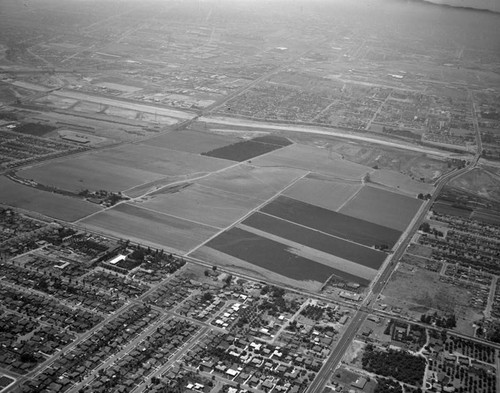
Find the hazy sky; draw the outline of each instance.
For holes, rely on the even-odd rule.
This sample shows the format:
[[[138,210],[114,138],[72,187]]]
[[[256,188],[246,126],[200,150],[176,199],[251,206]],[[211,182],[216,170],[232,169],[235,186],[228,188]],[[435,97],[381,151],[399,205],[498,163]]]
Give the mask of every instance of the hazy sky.
[[[493,11],[500,12],[500,0],[424,0],[426,1],[438,4],[445,4],[460,7],[468,7],[480,9],[487,9]]]

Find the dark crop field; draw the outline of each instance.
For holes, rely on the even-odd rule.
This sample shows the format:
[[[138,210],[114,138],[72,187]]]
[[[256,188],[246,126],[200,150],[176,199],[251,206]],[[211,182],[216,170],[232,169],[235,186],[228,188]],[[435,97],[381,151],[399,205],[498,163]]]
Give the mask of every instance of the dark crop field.
[[[323,283],[333,274],[339,277],[352,282],[357,282],[363,285],[368,285],[369,281],[349,274],[311,260],[296,255],[288,251],[286,245],[265,238],[241,229],[234,227],[208,242],[207,246],[216,250],[250,263],[282,275],[296,280],[307,281],[311,280]]]
[[[251,140],[236,143],[218,148],[202,154],[207,156],[239,162],[245,161],[291,144],[291,143],[288,139],[274,136],[265,136],[263,137],[258,137]]]
[[[255,213],[242,222],[243,224],[298,243],[315,249],[362,265],[374,269],[379,269],[386,257],[385,253],[350,242],[310,229],[261,213]]]
[[[369,246],[384,245],[391,247],[396,243],[401,234],[399,231],[363,220],[352,217],[286,197],[281,196],[261,209],[262,212],[335,236],[361,244]]]

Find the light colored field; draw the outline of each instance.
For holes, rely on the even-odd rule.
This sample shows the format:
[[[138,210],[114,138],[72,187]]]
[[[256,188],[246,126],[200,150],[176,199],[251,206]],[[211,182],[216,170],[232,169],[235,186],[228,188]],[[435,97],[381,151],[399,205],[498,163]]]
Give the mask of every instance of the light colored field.
[[[2,176],[0,179],[0,203],[32,211],[54,218],[71,222],[79,219],[101,210],[100,206],[75,198],[67,197],[62,195],[46,192],[14,182]]]
[[[18,172],[19,176],[26,179],[31,179],[43,185],[56,187],[65,190],[77,192],[87,189],[94,191],[103,189],[108,191],[117,192],[131,187],[145,180],[151,181],[160,178],[159,174],[113,164],[99,159],[93,155],[86,155],[86,156],[70,159],[59,160]]]
[[[137,115],[137,112],[132,110],[125,109],[118,107],[112,106],[110,106],[103,112],[111,116],[115,116],[124,118],[129,119],[136,119]]]
[[[290,247],[290,252],[294,254],[302,257],[350,274],[359,277],[372,281],[378,271],[339,257],[309,247],[263,231],[241,224],[237,226],[242,229],[255,234],[275,241],[286,245]],[[327,277],[325,279],[326,282]]]
[[[175,193],[158,194],[146,197],[144,202],[138,202],[137,206],[142,207],[194,221],[221,228],[226,227],[244,216],[251,210],[260,205],[262,201],[239,195],[195,184]]]
[[[42,184],[78,192],[84,189],[94,190],[121,191],[170,176],[188,175],[193,173],[202,174],[223,168],[231,165],[227,161],[144,145],[126,145],[90,153],[76,158],[71,157],[53,161],[19,172],[19,176],[37,181]]]
[[[172,125],[178,123],[177,119],[171,117],[158,115],[145,112],[141,112],[140,115],[143,121],[149,122],[160,123],[158,124]]]
[[[176,131],[164,134],[158,137],[150,139],[144,142],[145,144],[198,154],[211,151],[212,150],[224,146],[229,145],[237,141],[239,139],[229,136],[222,136],[208,132],[186,131]]]
[[[166,176],[173,176],[197,173],[201,174],[215,171],[232,165],[233,163],[227,161],[205,156],[201,156],[180,151],[173,150],[141,144],[123,145],[122,146],[97,153],[97,155],[102,161],[124,166],[154,172]]]
[[[390,188],[393,188],[412,196],[422,193],[425,194],[433,192],[434,187],[433,185],[413,180],[405,175],[395,171],[389,170],[377,170],[370,174],[370,181],[384,185]]]
[[[77,100],[67,98],[63,98],[52,95],[49,95],[36,100],[34,101],[41,104],[42,104],[51,106],[62,109],[66,109],[78,102]]]
[[[198,181],[199,184],[206,186],[223,190],[228,192],[246,196],[263,200],[267,200],[283,189],[292,182],[306,173],[302,170],[290,168],[268,167],[261,168],[243,164],[219,173],[214,174],[204,179]]]
[[[316,176],[313,178],[309,176],[300,180],[287,190],[284,195],[301,201],[328,209],[336,211],[361,188],[361,183],[352,183],[332,180],[325,177]]]
[[[176,110],[168,108],[139,103],[118,100],[111,98],[104,97],[68,90],[58,90],[54,95],[100,104],[118,107],[120,108],[149,113],[172,117],[182,119],[190,119],[194,117],[193,113],[185,111]]]
[[[61,130],[57,130],[57,134],[61,137],[74,137],[83,138],[89,141],[88,143],[91,145],[105,144],[104,143],[108,142],[108,139],[91,134],[82,132],[78,132],[69,130],[59,129]]]
[[[99,105],[101,104],[96,103],[81,101],[79,103],[72,108],[72,110],[79,112],[88,113],[96,113],[101,111],[106,107],[103,105]]]
[[[156,246],[167,247],[172,250],[183,253],[191,249],[214,235],[217,231],[217,229],[173,217],[126,204],[120,204],[113,208],[80,221],[80,224],[109,234],[118,237],[131,239],[136,241],[145,242]]]
[[[344,206],[338,212],[344,214],[401,231],[405,230],[419,209],[423,202],[415,197],[410,197],[374,187],[365,186]]]
[[[494,171],[490,172],[482,168],[476,168],[468,172],[453,180],[449,184],[449,186],[455,187],[482,197],[497,201],[500,200],[500,178]]]
[[[335,156],[331,156],[328,149],[313,146],[297,144],[294,144],[267,155],[253,159],[252,163],[259,166],[269,167],[276,166],[297,168],[327,175],[337,178],[344,179],[360,180],[365,174],[373,172],[372,168],[367,167],[354,163],[340,159]]]
[[[315,281],[303,281],[295,280],[290,278],[270,271],[261,267],[218,251],[209,247],[204,246],[189,256],[215,265],[223,266],[229,269],[254,278],[272,282],[282,285],[305,289],[311,291],[319,291],[322,285],[322,283]]]
[[[130,93],[142,90],[142,89],[143,88],[126,85],[109,82],[102,82],[95,85],[97,86],[117,90]]]
[[[152,132],[138,126],[111,123],[108,116],[108,121],[100,120],[96,118],[82,117],[77,112],[75,114],[45,111],[37,113],[37,117],[56,125],[65,127],[78,129],[79,126],[89,127],[88,132],[98,136],[118,141],[132,141],[152,134]]]

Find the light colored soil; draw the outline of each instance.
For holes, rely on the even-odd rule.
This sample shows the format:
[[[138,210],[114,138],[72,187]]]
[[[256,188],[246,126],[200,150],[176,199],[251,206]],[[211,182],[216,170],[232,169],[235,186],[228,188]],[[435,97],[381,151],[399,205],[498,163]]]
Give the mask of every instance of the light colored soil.
[[[338,212],[394,229],[404,231],[420,208],[422,201],[416,198],[409,197],[399,194],[378,188],[365,186]]]
[[[70,157],[56,160],[19,172],[19,176],[37,181],[39,183],[77,192],[86,189],[94,191],[103,189],[109,191],[121,191],[170,176],[178,176],[209,172],[229,166],[230,162],[202,156],[139,144],[134,145],[127,145],[89,153],[76,158]]]
[[[219,173],[214,174],[197,182],[200,184],[206,186],[223,190],[228,192],[259,199],[264,201],[270,198],[297,179],[305,174],[303,170],[288,168],[273,167],[267,168],[261,168],[243,164]]]
[[[481,168],[476,168],[455,179],[449,183],[449,186],[455,187],[477,195],[486,198],[496,201],[500,201],[500,176],[491,173]]]
[[[108,105],[130,110],[144,112],[173,117],[181,119],[191,119],[195,115],[191,113],[157,106],[148,105],[147,103],[142,104],[118,100],[111,98],[104,97],[68,90],[61,90],[54,93],[56,96],[75,99],[104,105]]]
[[[338,211],[339,208],[361,188],[361,183],[343,182],[317,178],[305,178],[300,180],[286,191],[284,195],[288,196],[295,199],[331,210]]]
[[[121,204],[111,209],[85,219],[79,223],[90,226],[123,238],[131,238],[167,247],[176,250],[181,253],[186,252],[214,235],[218,231],[216,229],[166,215],[145,210],[126,204]]]
[[[139,206],[180,217],[201,222],[210,225],[222,228],[227,226],[246,215],[251,210],[262,204],[263,201],[227,192],[220,190],[195,184],[176,193],[166,194],[161,194],[148,197],[142,202],[137,203]]]
[[[390,188],[393,188],[412,196],[415,196],[421,193],[425,194],[433,192],[434,186],[431,184],[420,182],[412,179],[405,175],[395,171],[389,170],[377,170],[370,175],[370,181],[372,182],[381,184]]]
[[[276,166],[298,168],[309,171],[324,174],[339,179],[360,180],[368,173],[374,172],[372,168],[367,167],[338,158],[338,156],[330,154],[329,149],[308,145],[294,144],[267,155],[254,159],[253,164],[261,166]]]

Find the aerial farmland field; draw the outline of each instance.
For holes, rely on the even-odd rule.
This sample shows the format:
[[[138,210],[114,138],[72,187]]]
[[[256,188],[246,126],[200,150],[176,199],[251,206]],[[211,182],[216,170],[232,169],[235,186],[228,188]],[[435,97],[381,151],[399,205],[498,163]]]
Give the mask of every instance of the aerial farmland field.
[[[298,144],[294,144],[262,157],[255,158],[252,163],[259,166],[279,166],[297,168],[309,171],[323,174],[342,179],[360,180],[368,173],[372,173],[374,169],[341,159],[339,155],[330,153],[328,149],[312,146]]]
[[[304,245],[304,241],[298,242],[272,234],[262,230],[242,224],[238,224],[237,227],[238,228],[256,235],[276,242],[287,246],[288,251],[295,255],[323,264],[336,270],[335,276],[342,281],[354,282],[362,285],[366,285],[370,281],[376,276],[377,270],[371,268],[323,251],[318,248],[313,248],[308,245]]]
[[[138,202],[137,206],[164,213],[190,220],[221,228],[228,226],[262,203],[260,200],[196,184],[192,184],[176,192],[168,192],[162,193],[162,190],[146,197],[142,202]]]
[[[198,154],[219,148],[236,142],[238,139],[231,136],[223,136],[211,133],[192,131],[173,131],[151,139],[144,141],[144,144],[153,146],[160,147],[192,153]]]
[[[242,222],[244,225],[259,229],[263,231],[307,246],[338,257],[354,262],[372,269],[379,269],[386,257],[385,253],[363,246],[298,225],[266,214],[259,213],[255,213]]]
[[[326,176],[314,174],[310,174],[300,180],[284,192],[284,195],[301,201],[327,209],[336,211],[341,207],[361,189],[361,182],[335,180]]]
[[[279,167],[260,167],[243,164],[236,167],[217,173],[211,175],[196,182],[202,185],[223,190],[229,192],[254,198],[260,199],[264,201],[272,197],[297,180],[308,173],[299,169]]]
[[[420,193],[426,194],[432,192],[434,188],[433,184],[425,183],[412,179],[401,173],[391,170],[377,170],[370,174],[370,182],[377,183],[391,188],[396,189],[409,195],[415,196]]]
[[[251,140],[237,142],[233,144],[225,146],[203,153],[203,155],[240,162],[274,151],[292,143],[283,138],[282,142],[279,140],[275,141],[270,139],[269,141],[261,138],[260,140],[256,138]]]
[[[103,189],[114,192],[122,191],[135,185],[140,181],[151,181],[159,178],[160,174],[141,170],[134,168],[127,168],[123,166],[111,163],[97,157],[93,154],[90,154],[76,158],[70,159],[65,158],[56,160],[18,172],[18,176],[27,179],[31,179],[41,184],[75,192],[79,192],[85,189],[94,190],[99,190]]]
[[[32,187],[26,186],[10,180],[2,176],[0,179],[0,203],[39,213],[54,218],[70,222],[80,219],[98,211],[103,210],[98,205],[90,203],[80,199],[43,191]]]
[[[209,247],[250,263],[291,278],[297,280],[324,282],[333,274],[341,275],[343,273],[326,265],[301,257],[295,254],[285,245],[238,228],[232,228],[207,243],[207,247]]]
[[[386,245],[390,248],[395,244],[401,234],[399,231],[342,214],[286,197],[281,196],[262,208],[261,211],[268,214],[335,236],[371,247],[377,245]]]
[[[89,153],[75,158],[71,157],[49,162],[19,172],[20,177],[31,179],[42,184],[76,192],[86,189],[92,190],[123,191],[133,187],[169,176],[189,175],[194,173],[202,174],[223,168],[230,165],[227,161],[201,156],[179,151],[150,146],[142,144],[127,145]]]
[[[144,242],[155,247],[166,247],[172,250],[186,252],[216,234],[219,229],[174,217],[127,204],[120,204],[113,208],[87,218],[79,222],[81,224],[92,229],[112,235],[121,238],[128,238],[140,242]]]
[[[340,213],[397,230],[404,231],[418,211],[423,202],[417,198],[413,198],[400,194],[375,187],[365,186],[344,206],[339,211]]]

